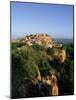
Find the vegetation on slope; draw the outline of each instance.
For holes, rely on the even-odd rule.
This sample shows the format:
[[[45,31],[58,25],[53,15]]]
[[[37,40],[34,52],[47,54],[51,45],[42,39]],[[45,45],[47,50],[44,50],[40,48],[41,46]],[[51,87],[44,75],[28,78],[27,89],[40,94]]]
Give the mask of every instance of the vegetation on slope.
[[[70,95],[74,93],[74,51],[73,44],[64,44],[64,46],[62,46],[66,49],[67,53],[67,57],[66,61],[62,64],[58,62],[58,60],[53,58],[53,50],[54,49],[50,48],[45,49],[45,48],[35,44],[32,46],[31,47],[20,42],[16,43],[12,43],[11,48],[12,52],[11,56],[12,60],[12,69],[11,67],[12,73],[12,78],[11,76],[12,82],[12,97],[19,97],[23,92],[22,96],[25,97],[27,97],[28,96],[29,98],[28,93],[27,94],[24,87],[22,90],[20,90],[18,89],[20,84],[24,79],[28,79],[30,81],[35,78],[35,77],[37,73],[36,67],[38,67],[40,71],[41,75],[42,76],[46,76],[49,70],[53,70],[57,73],[54,73],[57,75],[60,95],[67,95],[71,94]],[[48,56],[54,59],[52,59],[53,60],[47,58],[49,57]],[[26,83],[26,88],[27,86],[27,81]]]

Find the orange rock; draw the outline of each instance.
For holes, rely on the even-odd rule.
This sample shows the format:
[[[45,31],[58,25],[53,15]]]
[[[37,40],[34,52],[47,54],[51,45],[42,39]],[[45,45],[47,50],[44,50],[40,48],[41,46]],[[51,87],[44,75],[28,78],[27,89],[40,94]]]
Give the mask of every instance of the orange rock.
[[[59,94],[59,90],[57,85],[54,85],[52,88],[52,96],[58,96]]]

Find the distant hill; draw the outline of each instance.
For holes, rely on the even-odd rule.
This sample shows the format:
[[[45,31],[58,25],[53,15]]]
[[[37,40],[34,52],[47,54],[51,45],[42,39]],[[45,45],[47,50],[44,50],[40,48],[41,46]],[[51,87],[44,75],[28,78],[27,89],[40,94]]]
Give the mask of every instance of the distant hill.
[[[54,39],[56,42],[61,43],[69,43],[67,44],[72,43],[73,43],[73,39]]]

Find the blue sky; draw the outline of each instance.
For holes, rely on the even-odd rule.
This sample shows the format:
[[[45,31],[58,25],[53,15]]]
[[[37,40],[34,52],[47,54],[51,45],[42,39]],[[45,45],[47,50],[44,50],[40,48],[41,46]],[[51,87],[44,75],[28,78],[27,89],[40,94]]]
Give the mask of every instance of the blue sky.
[[[73,38],[73,6],[71,5],[61,5],[47,4],[43,4],[29,3],[15,2],[11,2],[11,34],[12,38],[19,38],[32,33],[32,34],[39,33],[46,33],[50,35],[54,38]]]

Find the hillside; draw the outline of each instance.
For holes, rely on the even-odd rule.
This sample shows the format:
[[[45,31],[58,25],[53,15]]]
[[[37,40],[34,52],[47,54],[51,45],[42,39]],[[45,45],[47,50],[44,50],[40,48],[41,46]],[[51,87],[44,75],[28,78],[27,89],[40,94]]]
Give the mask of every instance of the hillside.
[[[35,43],[36,41],[34,43],[33,42],[31,46],[27,44],[25,40],[27,39],[25,38],[23,39],[21,39],[17,42],[12,42],[11,44],[12,56],[11,54],[12,58],[12,89],[13,97],[16,97],[20,95],[23,97],[30,97],[26,95],[28,94],[26,93],[24,93],[25,87],[23,90],[22,86],[20,89],[19,87],[21,86],[20,83],[23,85],[22,80],[27,79],[31,81],[34,80],[35,83],[35,78],[37,74],[38,76],[39,81],[40,79],[41,81],[42,77],[46,77],[49,71],[52,73],[50,74],[55,74],[57,78],[57,83],[59,87],[59,95],[64,95],[73,94],[74,90],[73,85],[74,87],[73,73],[74,67],[73,63],[74,63],[73,57],[74,57],[73,55],[74,51],[73,44],[68,44],[68,45],[63,44],[62,43],[63,47],[56,47],[54,46],[45,48],[47,47],[44,45],[42,45]],[[32,40],[31,38],[35,39],[37,37],[30,36],[30,40]],[[42,39],[44,37],[43,35]],[[39,38],[38,36],[37,40]],[[25,94],[25,96],[22,95]],[[25,84],[27,85],[26,82]],[[29,39],[28,40],[29,42]],[[53,41],[54,43],[54,40]]]
[[[53,48],[53,57],[59,59],[62,64],[65,60],[66,58],[66,50],[63,48],[62,44],[60,44],[56,42],[55,42],[53,38],[46,34],[37,34],[35,35],[31,35],[27,36],[24,38],[20,39],[20,42],[21,44],[30,46],[37,45],[42,46],[42,47],[47,49],[48,47],[49,49]],[[19,41],[19,40],[18,39],[18,41]],[[14,42],[15,42],[15,41],[14,40]],[[50,53],[51,53],[51,52],[50,51]]]

